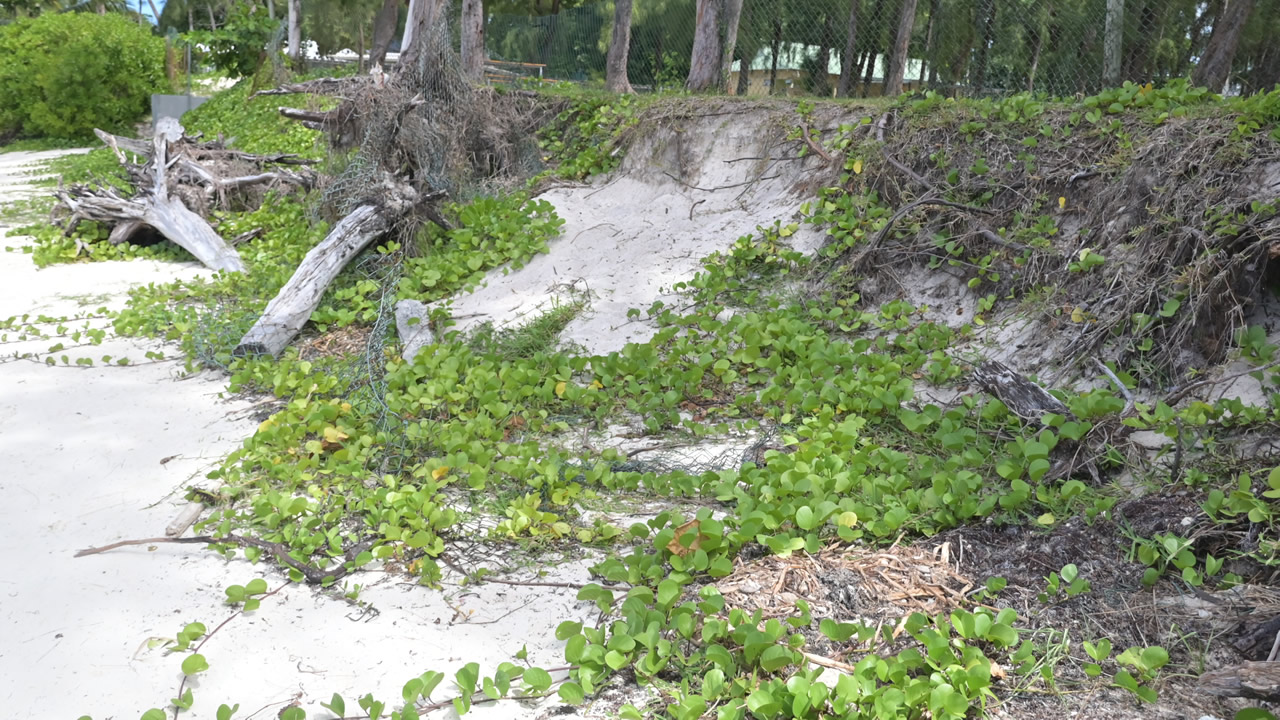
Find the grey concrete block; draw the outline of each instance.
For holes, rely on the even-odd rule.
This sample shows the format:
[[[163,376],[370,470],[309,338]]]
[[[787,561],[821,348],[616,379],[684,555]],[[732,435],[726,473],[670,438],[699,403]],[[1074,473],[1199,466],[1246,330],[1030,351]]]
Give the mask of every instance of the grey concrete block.
[[[426,305],[416,300],[402,300],[396,304],[395,311],[397,331],[403,345],[402,358],[411,363],[419,350],[424,346],[431,344],[435,341],[434,335],[428,326],[429,310]],[[410,322],[416,318],[416,322]]]
[[[184,113],[197,107],[205,102],[210,98],[199,96],[154,94],[151,97],[152,123],[158,123],[162,118],[169,117],[180,120]]]

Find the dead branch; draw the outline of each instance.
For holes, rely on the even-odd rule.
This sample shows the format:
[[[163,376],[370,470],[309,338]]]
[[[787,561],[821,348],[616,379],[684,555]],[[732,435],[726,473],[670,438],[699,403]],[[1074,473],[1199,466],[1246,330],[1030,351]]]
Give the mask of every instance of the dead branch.
[[[881,151],[884,158],[900,172],[908,177],[927,191],[934,191],[931,183],[907,166],[896,159],[889,150],[886,143],[886,130],[891,113],[885,113],[875,122],[876,136],[878,141],[882,144]]]
[[[802,121],[800,126],[801,130],[801,137],[805,143],[813,152],[821,157],[829,165],[834,165],[836,160],[818,143],[811,137],[809,128],[807,122]]]
[[[336,111],[313,111],[287,107],[280,107],[279,112],[284,117],[300,121],[304,126],[318,130],[325,130],[327,126],[334,122],[337,116]]]
[[[1255,368],[1215,379],[1206,379],[1191,383],[1175,391],[1166,397],[1162,402],[1172,407],[1193,392],[1204,387],[1229,382],[1236,379],[1271,369],[1280,365],[1280,359]]]
[[[1094,363],[1110,380],[1119,391],[1123,394],[1126,399],[1126,406],[1122,414],[1127,416],[1133,408],[1135,404],[1135,397],[1125,384],[1121,382],[1114,372],[1096,357],[1092,359]]]
[[[804,658],[813,664],[817,665],[851,675],[855,675],[858,671],[855,666],[830,658],[802,651],[801,653]]]
[[[259,90],[251,95],[250,100],[259,96],[275,96],[295,94],[310,94],[340,97],[344,97],[357,88],[376,82],[375,76],[366,75],[338,78],[319,78],[298,83],[287,83],[272,89]]]
[[[886,133],[891,113],[884,113],[874,124],[877,140],[882,144],[881,151],[884,158],[897,170],[926,191],[925,196],[899,209],[873,239],[867,248],[859,254],[855,266],[867,257],[878,245],[895,223],[910,210],[923,205],[931,205],[955,208],[966,212],[987,215],[994,215],[998,212],[992,209],[944,200],[935,185],[903,163],[895,158],[888,148]],[[974,231],[992,243],[1012,250],[1023,251],[1028,250],[1027,246],[1005,239],[985,225],[974,221]]]
[[[75,553],[74,557],[83,557],[102,553],[122,547],[165,543],[219,545],[231,545],[239,547],[253,547],[267,552],[283,565],[300,572],[309,584],[322,584],[335,582],[351,572],[346,566],[340,566],[332,571],[324,570],[294,558],[283,544],[269,542],[249,537],[229,534],[223,537],[216,537],[208,535],[188,537],[163,537],[121,541],[103,546],[83,549]],[[361,550],[363,546],[358,546],[348,553],[348,562]]]

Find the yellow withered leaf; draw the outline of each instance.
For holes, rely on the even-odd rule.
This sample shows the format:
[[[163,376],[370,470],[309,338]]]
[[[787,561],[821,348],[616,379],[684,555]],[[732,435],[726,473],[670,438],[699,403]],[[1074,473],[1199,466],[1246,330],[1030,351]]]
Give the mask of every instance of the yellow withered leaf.
[[[675,537],[667,544],[667,549],[674,554],[683,557],[700,548],[700,544],[703,537],[700,532],[700,524],[699,520],[695,519],[689,521],[678,527],[675,531]],[[691,531],[695,536],[690,544],[686,547],[682,542],[682,538]]]
[[[863,162],[860,158],[855,160],[853,164],[852,169],[855,174],[860,174],[863,169]]]
[[[1058,198],[1059,209],[1065,209],[1066,199],[1063,195]]]
[[[567,383],[564,381],[559,381],[555,386],[555,393],[557,397],[563,397],[567,386]]]
[[[1074,323],[1079,323],[1084,322],[1085,318],[1084,312],[1078,307],[1073,308],[1071,315],[1071,321]]]
[[[448,474],[451,469],[447,466],[440,466],[433,470],[431,474],[434,480],[439,480]]]
[[[322,433],[323,439],[326,444],[338,444],[342,441],[348,439],[349,436],[334,426],[328,426],[323,429]]]

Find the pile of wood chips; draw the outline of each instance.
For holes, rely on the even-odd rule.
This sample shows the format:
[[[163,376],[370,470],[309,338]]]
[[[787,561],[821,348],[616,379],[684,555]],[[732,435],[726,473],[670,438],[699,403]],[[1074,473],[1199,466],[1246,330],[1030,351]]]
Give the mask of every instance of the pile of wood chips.
[[[953,558],[951,544],[944,543],[934,548],[895,546],[883,550],[834,545],[815,555],[770,556],[747,562],[738,562],[733,573],[717,582],[717,586],[729,606],[751,611],[761,609],[764,619],[796,615],[796,600],[805,599],[815,616],[831,617],[839,621],[898,619],[917,611],[932,615],[951,610],[964,604],[966,595],[976,584],[958,572],[958,558]]]

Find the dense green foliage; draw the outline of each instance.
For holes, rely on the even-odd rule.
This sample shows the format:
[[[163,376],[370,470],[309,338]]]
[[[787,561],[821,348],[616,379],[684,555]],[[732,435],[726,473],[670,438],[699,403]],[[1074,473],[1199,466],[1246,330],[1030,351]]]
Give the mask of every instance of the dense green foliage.
[[[253,77],[267,57],[267,45],[281,25],[280,20],[269,18],[265,8],[237,4],[233,4],[225,22],[215,30],[194,30],[181,37],[184,44],[203,49],[203,54],[214,67],[233,78]]]
[[[11,133],[54,138],[92,138],[94,127],[113,132],[126,131],[148,111],[150,95],[165,88],[164,41],[122,16],[81,13],[49,14],[0,27],[0,135]]]
[[[190,132],[202,132],[209,138],[223,137],[236,148],[252,153],[293,153],[310,158],[323,158],[325,150],[322,135],[280,115],[278,111],[279,104],[268,97],[251,98],[252,86],[248,80],[243,80],[234,87],[220,93],[184,116],[184,122]]]

